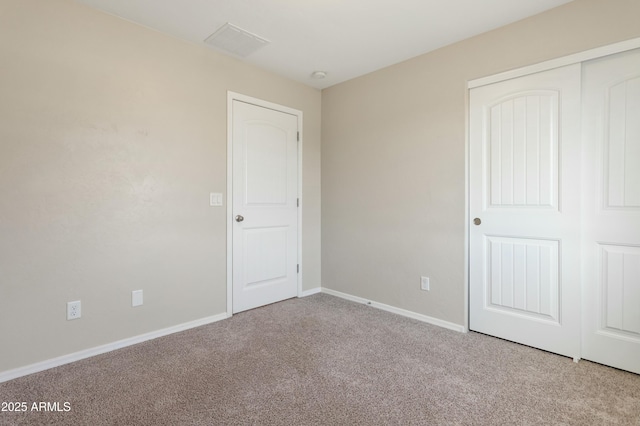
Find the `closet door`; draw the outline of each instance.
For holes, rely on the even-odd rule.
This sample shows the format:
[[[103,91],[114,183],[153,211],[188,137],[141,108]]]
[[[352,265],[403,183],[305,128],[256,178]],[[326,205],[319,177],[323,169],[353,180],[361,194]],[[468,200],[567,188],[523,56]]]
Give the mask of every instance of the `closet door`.
[[[577,64],[476,88],[470,91],[470,240],[470,329],[571,357],[580,357],[580,93],[581,66]]]
[[[583,334],[583,358],[640,374],[640,49],[584,63],[583,86],[583,138],[584,154],[583,177],[583,269],[584,291]]]

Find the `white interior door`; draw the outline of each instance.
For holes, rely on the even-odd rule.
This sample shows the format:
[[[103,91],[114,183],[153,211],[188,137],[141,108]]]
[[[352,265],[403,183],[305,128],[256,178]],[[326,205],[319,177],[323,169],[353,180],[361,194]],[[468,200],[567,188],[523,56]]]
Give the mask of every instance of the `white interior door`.
[[[470,219],[476,222],[470,224],[470,326],[473,330],[572,357],[580,357],[580,122],[580,65],[576,64],[476,88],[470,90]]]
[[[584,169],[583,213],[584,231],[583,254],[584,303],[583,358],[634,372],[640,374],[640,49],[585,63],[583,77],[583,115]]]
[[[297,295],[298,214],[297,209],[298,166],[297,153],[298,116],[289,113],[234,100],[232,114],[233,203],[232,251],[233,287],[232,304],[234,313],[293,297]]]

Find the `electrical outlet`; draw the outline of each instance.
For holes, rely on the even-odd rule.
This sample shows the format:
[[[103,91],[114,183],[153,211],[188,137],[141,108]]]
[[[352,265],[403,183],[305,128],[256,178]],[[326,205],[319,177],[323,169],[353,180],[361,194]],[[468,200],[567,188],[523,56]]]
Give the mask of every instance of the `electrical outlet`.
[[[136,307],[142,305],[143,303],[143,290],[134,290],[136,291],[132,291],[132,307]]]
[[[81,302],[79,299],[78,301],[74,301],[70,302],[67,303],[67,320],[72,320],[77,319],[81,317]]]
[[[429,277],[426,277],[422,276],[421,279],[421,290],[428,291],[430,290],[430,282]]]

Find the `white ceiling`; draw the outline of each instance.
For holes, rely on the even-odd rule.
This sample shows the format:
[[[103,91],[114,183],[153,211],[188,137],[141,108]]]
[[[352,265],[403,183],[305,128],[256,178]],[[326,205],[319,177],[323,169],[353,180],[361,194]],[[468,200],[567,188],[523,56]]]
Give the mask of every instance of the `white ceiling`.
[[[268,45],[242,59],[246,62],[320,89],[348,80],[541,12],[568,3],[573,0],[77,0],[93,7],[179,38],[204,45],[204,40],[224,24],[228,22],[270,41]],[[327,78],[320,80],[310,78],[315,70],[327,71]]]

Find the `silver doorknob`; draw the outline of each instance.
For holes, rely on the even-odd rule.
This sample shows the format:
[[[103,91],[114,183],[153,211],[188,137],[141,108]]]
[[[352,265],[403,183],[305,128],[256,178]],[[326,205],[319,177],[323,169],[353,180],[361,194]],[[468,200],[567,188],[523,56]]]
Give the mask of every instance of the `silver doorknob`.
[[[476,225],[480,225],[481,223],[481,219],[479,218],[474,218],[473,223]]]
[[[241,215],[237,215],[236,217],[235,215],[235,220],[238,222],[242,222],[244,219],[245,218]]]

